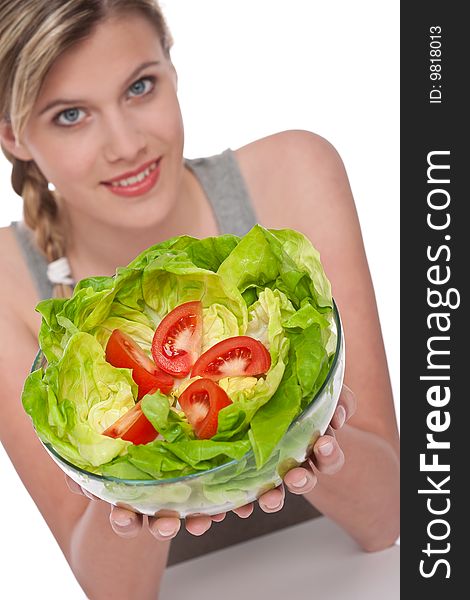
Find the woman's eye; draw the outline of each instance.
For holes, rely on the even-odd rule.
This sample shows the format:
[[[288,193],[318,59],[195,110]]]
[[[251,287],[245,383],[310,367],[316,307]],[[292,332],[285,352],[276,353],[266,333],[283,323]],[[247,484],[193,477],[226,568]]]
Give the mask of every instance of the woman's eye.
[[[148,93],[153,89],[155,82],[155,78],[151,77],[146,77],[141,79],[140,79],[133,83],[129,88],[129,92],[132,97],[138,96],[142,96]]]
[[[65,126],[71,126],[76,124],[82,120],[84,113],[81,109],[75,108],[70,108],[65,110],[60,113],[55,117],[55,121],[60,125]]]

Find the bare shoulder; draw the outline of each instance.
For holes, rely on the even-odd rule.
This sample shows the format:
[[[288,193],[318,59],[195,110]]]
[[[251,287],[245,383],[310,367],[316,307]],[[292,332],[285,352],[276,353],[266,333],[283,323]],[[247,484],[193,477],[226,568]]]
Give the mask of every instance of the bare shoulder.
[[[236,150],[237,158],[242,162],[249,160],[254,160],[258,163],[264,160],[267,166],[271,160],[280,161],[286,166],[302,166],[305,161],[330,161],[333,156],[338,160],[339,156],[333,145],[327,140],[321,136],[312,132],[304,130],[287,130],[270,135],[247,144]]]
[[[37,294],[26,264],[12,227],[1,227],[0,232],[0,278],[2,282],[0,289],[0,312],[9,313],[12,317],[25,324],[32,334],[36,334],[41,319],[34,309],[38,301]]]
[[[292,130],[275,134],[251,143],[236,150],[236,156],[260,219],[269,227],[296,227],[302,229],[306,216],[312,215],[312,211],[321,212],[323,207],[332,202],[338,203],[351,202],[352,197],[343,163],[338,153],[332,144],[324,138],[314,133],[300,130]]]
[[[343,161],[332,144],[323,137],[307,131],[294,130],[282,132],[256,141],[235,151],[236,157],[246,182],[260,222],[270,228],[293,228],[305,234],[320,251],[329,273],[334,279],[336,270],[341,267],[336,256],[349,242],[359,253],[363,251],[361,233],[354,202]]]
[[[19,261],[20,257],[20,250],[16,241],[14,232],[12,227],[0,227],[0,276],[4,285],[1,286],[2,300],[5,292],[6,295],[9,289],[17,287],[21,282],[21,271]]]

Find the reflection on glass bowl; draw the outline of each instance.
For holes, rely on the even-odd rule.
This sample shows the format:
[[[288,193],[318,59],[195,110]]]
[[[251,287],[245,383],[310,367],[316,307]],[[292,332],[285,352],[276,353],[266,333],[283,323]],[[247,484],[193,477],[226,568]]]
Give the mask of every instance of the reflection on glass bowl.
[[[61,456],[49,443],[42,442],[48,453],[60,468],[72,479],[90,493],[111,504],[151,516],[173,515],[183,518],[193,514],[204,514],[211,515],[232,510],[255,500],[263,493],[280,484],[285,473],[305,460],[317,438],[325,432],[332,417],[340,395],[344,373],[344,342],[340,317],[335,304],[334,309],[335,328],[337,337],[335,355],[324,383],[312,400],[298,417],[294,420],[265,465],[257,470],[253,451],[249,452],[239,460],[234,460],[206,471],[177,478],[157,480],[127,480],[91,473],[72,464]],[[34,362],[32,371],[45,365],[45,357],[40,351]]]

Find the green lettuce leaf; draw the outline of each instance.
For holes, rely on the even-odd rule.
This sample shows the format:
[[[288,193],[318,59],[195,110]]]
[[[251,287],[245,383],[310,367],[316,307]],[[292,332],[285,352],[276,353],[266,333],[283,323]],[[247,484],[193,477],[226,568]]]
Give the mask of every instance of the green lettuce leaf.
[[[129,462],[156,479],[179,477],[207,470],[225,463],[230,460],[242,458],[250,448],[249,440],[243,440],[228,443],[209,440],[201,440],[179,441],[170,443],[165,441],[156,440],[145,445],[130,445],[128,449]]]
[[[300,307],[303,300],[309,297],[319,309],[327,309],[332,307],[331,285],[326,277],[317,252],[306,237],[294,230],[267,230],[257,225],[242,238],[237,246],[220,266],[218,272],[224,279],[233,283],[243,295],[250,288],[260,289],[266,287],[275,288],[285,293],[296,308]]]
[[[169,397],[158,391],[153,394],[146,395],[141,402],[141,407],[144,414],[163,438],[169,442],[174,442],[183,440],[187,441],[195,438],[192,428],[186,420],[170,404]]]
[[[37,431],[43,441],[51,443],[61,454],[65,458],[84,468],[100,466],[124,452],[129,443],[119,439],[114,439],[100,434],[133,406],[137,388],[128,369],[117,369],[106,362],[102,348],[91,334],[80,332],[71,337],[60,360],[48,366],[44,374],[39,370],[30,375],[26,381],[23,396],[23,405],[32,418]]]
[[[309,274],[312,282],[312,295],[319,307],[332,307],[332,302],[331,285],[325,274],[323,267],[320,260],[320,254],[313,246],[309,240],[300,232],[289,229],[270,231],[281,243],[285,252],[294,262],[300,270]]]
[[[222,304],[214,303],[209,307],[203,309],[202,351],[202,353],[221,341],[227,338],[241,335],[244,333],[241,326],[234,313]]]

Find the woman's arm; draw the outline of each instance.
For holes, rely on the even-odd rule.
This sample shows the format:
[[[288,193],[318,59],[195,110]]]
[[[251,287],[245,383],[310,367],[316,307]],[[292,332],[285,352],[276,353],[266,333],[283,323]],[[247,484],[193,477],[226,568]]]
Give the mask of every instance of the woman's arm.
[[[332,452],[339,454],[341,448],[345,458],[344,466],[336,473],[334,454],[330,455],[330,460],[326,461],[316,453],[317,460],[323,465],[327,462],[332,464],[332,476],[316,470],[318,483],[305,497],[323,513],[336,521],[367,551],[376,551],[390,546],[397,540],[399,533],[399,465],[397,455],[391,446],[380,435],[346,424],[336,435],[339,447]]]
[[[28,374],[37,350],[37,344],[32,334],[9,305],[6,296],[8,288],[11,295],[11,287],[5,286],[0,293],[1,308],[0,315],[0,379],[2,383],[2,400],[0,404],[0,434],[2,442],[26,488],[34,500],[60,546],[78,581],[88,596],[93,599],[108,598],[127,600],[132,597],[155,599],[158,593],[159,583],[165,567],[170,542],[158,542],[146,527],[142,528],[137,536],[129,539],[116,535],[110,526],[109,520],[110,506],[100,501],[93,502],[81,495],[73,494],[67,487],[64,474],[49,457],[37,438],[28,415],[24,411],[20,401],[23,382]]]
[[[337,432],[337,438],[325,436],[315,445],[315,461],[322,472],[315,468],[318,485],[306,495],[310,502],[341,525],[367,550],[376,550],[392,544],[399,535],[399,440],[392,395],[373,287],[364,250],[359,222],[345,169],[336,151],[326,140],[308,132],[292,131],[269,137],[242,148],[236,154],[262,224],[274,228],[292,227],[304,233],[320,252],[325,271],[332,284],[333,295],[338,305],[344,329],[346,353],[345,383],[354,392],[357,408],[344,427]],[[322,459],[318,452],[319,447],[329,441],[333,444],[332,453]],[[306,489],[311,488],[314,475],[310,474]],[[285,483],[292,481],[292,473]]]
[[[109,523],[110,508],[107,503],[96,500],[89,501],[85,510],[75,523],[71,532],[69,551],[69,563],[82,587],[89,597],[94,599],[109,598],[126,600],[133,598],[153,600],[157,599],[161,580],[166,564],[170,541],[157,541],[147,527],[143,526],[135,537],[127,538],[116,535]]]

